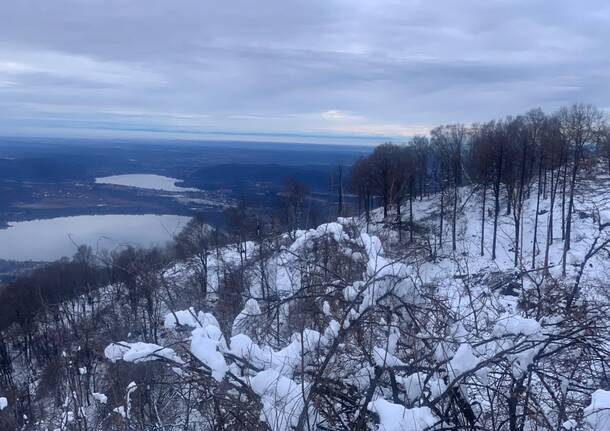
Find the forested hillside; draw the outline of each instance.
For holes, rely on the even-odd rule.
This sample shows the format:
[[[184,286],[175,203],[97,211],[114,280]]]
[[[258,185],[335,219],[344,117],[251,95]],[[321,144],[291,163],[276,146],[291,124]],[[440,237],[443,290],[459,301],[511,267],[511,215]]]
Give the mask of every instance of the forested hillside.
[[[226,230],[218,231],[196,216],[166,249],[143,250],[128,248],[98,255],[82,247],[75,257],[18,279],[0,292],[0,428],[30,430],[402,430],[610,430],[610,215],[610,134],[603,113],[588,105],[575,105],[550,115],[538,110],[484,124],[439,126],[427,137],[414,137],[407,145],[383,144],[353,166],[351,177],[337,183],[337,219],[310,228],[307,190],[294,183],[285,194],[281,213],[270,215],[239,207],[229,212]],[[358,196],[358,207],[350,207],[344,197],[349,191]]]

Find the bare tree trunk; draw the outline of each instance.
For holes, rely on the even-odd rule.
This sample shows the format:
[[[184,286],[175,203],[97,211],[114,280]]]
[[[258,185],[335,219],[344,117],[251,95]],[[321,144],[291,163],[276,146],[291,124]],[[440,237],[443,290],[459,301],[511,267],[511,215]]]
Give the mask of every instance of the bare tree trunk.
[[[566,195],[567,173],[567,157],[566,155],[566,159],[564,162],[564,166],[562,186],[562,207],[561,211],[562,217],[561,232],[561,236],[562,240],[565,240],[565,207]]]
[[[487,177],[486,177],[483,184],[482,199],[482,213],[481,230],[480,253],[481,256],[484,256],[485,229],[485,223],[486,205],[487,183]]]
[[[520,395],[523,393],[523,383],[525,376],[513,382],[509,395],[508,400],[508,413],[509,431],[518,431],[518,407]]]
[[[409,230],[410,240],[412,243],[413,239],[414,228],[413,223],[413,202],[414,184],[414,180],[412,176],[411,179],[410,183],[409,202]]]
[[[387,189],[388,188],[384,186],[383,191],[383,209],[384,219],[387,218],[388,212],[388,204],[389,194]]]
[[[537,195],[536,208],[534,228],[533,246],[532,253],[532,269],[536,268],[535,267],[536,256],[537,248],[537,235],[539,212],[541,191],[542,171],[542,157],[541,155],[539,160],[538,175],[538,180]],[[546,171],[545,174],[546,177]]]
[[[201,292],[203,301],[207,298],[208,284],[208,262],[207,258],[208,256],[208,252],[206,249],[200,257],[200,261],[202,266],[200,284],[201,282]]]
[[[500,152],[497,168],[496,177],[494,187],[494,196],[495,202],[494,221],[493,233],[492,248],[492,260],[496,259],[497,232],[498,218],[500,210],[500,192],[502,169],[502,158],[503,160],[502,152]]]
[[[566,221],[565,241],[564,244],[562,266],[562,273],[564,277],[566,274],[566,265],[567,253],[571,246],[571,235],[572,215],[574,204],[574,193],[576,184],[577,174],[580,158],[580,152],[579,148],[575,148],[574,160],[572,169],[569,193],[569,199],[567,216]]]
[[[525,177],[527,146],[522,143],[521,173],[520,172],[519,190],[517,191],[516,200],[513,210],[513,216],[515,223],[515,241],[514,262],[514,266],[517,267],[519,260],[521,229],[521,222],[523,209]]]
[[[543,200],[546,200],[547,198],[547,170],[545,166],[544,170],[543,181]],[[551,174],[552,176],[553,172],[551,169]],[[551,180],[551,185],[552,183],[552,178]]]
[[[401,202],[401,198],[400,194],[399,194],[396,199],[397,199],[397,221],[399,237],[399,242],[402,242],[402,223]]]
[[[456,252],[456,232],[457,216],[458,198],[459,194],[458,189],[457,182],[456,180],[454,187],[454,196],[452,220],[452,250]]]
[[[508,184],[506,185],[507,195],[507,203],[506,214],[504,215],[511,215],[512,207],[512,201],[514,193],[514,185],[510,185]]]
[[[441,195],[440,216],[440,222],[439,243],[439,248],[442,249],[443,245],[443,231],[444,211],[444,189],[441,189]]]
[[[343,216],[344,207],[343,194],[343,168],[340,164],[338,167],[338,216],[341,217]]]
[[[265,263],[263,245],[263,239],[259,237],[259,252],[261,279],[261,295],[264,302],[268,296],[267,293],[267,286],[265,268]]]
[[[365,208],[365,214],[367,230],[367,234],[369,232],[370,218],[370,214],[371,198],[369,193],[368,192],[365,196],[364,204]]]
[[[517,267],[518,265],[519,248],[520,230],[520,219],[517,217],[515,217],[515,235],[514,256],[514,266]]]
[[[553,225],[554,219],[554,208],[556,188],[555,183],[555,174],[554,170],[551,170],[551,179],[550,177],[551,188],[550,193],[551,197],[548,222],[549,225],[550,237],[546,239],[550,240],[549,244],[552,244],[553,240],[553,235],[554,229]],[[557,177],[558,179],[558,174]]]

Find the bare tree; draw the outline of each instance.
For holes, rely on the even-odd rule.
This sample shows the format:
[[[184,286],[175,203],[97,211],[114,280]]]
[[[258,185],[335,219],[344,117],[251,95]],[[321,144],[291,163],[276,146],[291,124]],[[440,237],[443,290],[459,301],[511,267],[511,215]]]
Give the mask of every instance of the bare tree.
[[[391,143],[385,143],[375,148],[370,157],[370,166],[373,173],[372,178],[376,193],[381,196],[383,207],[384,218],[388,218],[388,212],[391,205],[395,202],[396,196],[403,186],[404,178],[400,169],[400,154],[401,150],[399,146]]]
[[[337,168],[337,192],[338,196],[337,207],[337,213],[338,217],[342,217],[344,214],[344,191],[343,167],[340,163]]]
[[[527,113],[525,117],[528,138],[531,146],[535,152],[535,156],[531,160],[537,160],[537,177],[536,198],[536,203],[534,227],[534,235],[532,243],[532,269],[535,269],[536,257],[539,252],[538,242],[537,238],[538,232],[538,222],[540,210],[540,203],[542,191],[543,168],[545,165],[545,156],[543,152],[544,148],[541,141],[543,130],[547,124],[546,116],[542,110],[538,109]]]
[[[203,216],[199,214],[194,216],[180,233],[176,237],[175,242],[178,256],[189,261],[196,275],[199,284],[201,295],[201,300],[205,301],[208,291],[208,259],[213,250],[213,244],[214,236],[212,227],[206,223]]]
[[[420,200],[422,200],[427,191],[428,171],[430,159],[430,145],[429,138],[425,136],[414,136],[411,141],[411,145],[414,149],[415,154],[414,157],[416,161],[415,165],[416,173],[416,179]]]
[[[493,174],[494,216],[493,226],[492,249],[492,260],[496,259],[497,236],[498,224],[498,219],[500,211],[500,201],[501,187],[503,175],[503,170],[505,162],[505,156],[507,144],[507,139],[506,122],[496,122],[494,127],[493,140],[494,155],[493,160]]]
[[[298,229],[302,229],[308,227],[310,222],[310,191],[306,185],[293,178],[287,178],[284,184],[284,188],[282,194],[281,204],[286,227],[293,233]]]
[[[480,255],[484,257],[485,232],[486,206],[488,190],[492,177],[492,172],[494,157],[494,143],[495,123],[492,122],[481,125],[474,125],[471,130],[471,142],[468,155],[468,169],[471,180],[481,188],[481,222],[480,245]]]
[[[454,125],[440,126],[432,130],[431,134],[432,143],[437,150],[437,153],[443,161],[441,164],[446,166],[448,170],[446,177],[447,181],[451,184],[453,201],[452,212],[452,248],[455,252],[457,245],[457,240],[456,236],[457,226],[457,215],[460,199],[460,188],[463,182],[463,155],[465,148],[467,134],[465,126],[461,124],[452,124]]]
[[[587,144],[592,145],[596,144],[600,138],[600,134],[603,130],[603,114],[591,105],[576,104],[568,108],[564,108],[560,111],[559,115],[562,133],[567,143],[571,157],[571,171],[569,187],[569,197],[565,228],[565,239],[563,252],[562,269],[564,277],[566,273],[567,253],[570,249],[571,243],[572,214],[574,209],[574,196],[580,165],[583,155],[584,148]]]
[[[358,194],[359,204],[359,209],[364,208],[365,218],[368,232],[370,221],[370,215],[374,185],[373,176],[373,170],[371,166],[371,162],[369,158],[362,158],[357,161],[352,169],[351,179],[352,189]]]
[[[556,199],[560,181],[562,166],[565,162],[567,146],[561,132],[559,119],[556,115],[548,118],[542,131],[541,138],[542,157],[544,158],[545,171],[550,172],[549,189],[549,208],[547,220],[547,228],[545,244],[544,269],[548,276],[549,258],[549,250],[554,238],[554,216]]]

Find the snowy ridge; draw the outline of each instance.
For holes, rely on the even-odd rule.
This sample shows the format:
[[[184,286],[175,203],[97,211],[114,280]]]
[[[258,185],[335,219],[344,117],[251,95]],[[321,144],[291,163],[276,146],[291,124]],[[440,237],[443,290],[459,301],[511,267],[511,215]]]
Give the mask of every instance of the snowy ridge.
[[[477,188],[465,187],[459,190],[462,206],[457,220],[458,248],[452,251],[449,240],[435,246],[430,239],[439,233],[438,195],[412,202],[417,233],[413,242],[399,239],[394,211],[384,220],[381,210],[374,210],[370,224],[360,217],[341,218],[313,229],[286,233],[262,243],[248,241],[219,248],[207,256],[207,297],[192,294],[193,267],[188,261],[160,269],[158,301],[153,303],[151,320],[111,339],[107,335],[99,349],[100,362],[84,364],[78,346],[65,354],[66,366],[84,383],[96,371],[96,386],[61,402],[60,414],[40,426],[68,427],[81,421],[101,424],[117,423],[116,429],[136,429],[142,422],[142,400],[156,400],[155,423],[191,424],[196,429],[214,429],[207,418],[220,416],[234,429],[301,430],[338,430],[360,425],[361,429],[420,431],[455,427],[504,430],[513,418],[525,428],[601,430],[608,426],[609,399],[603,377],[610,353],[610,305],[605,289],[610,262],[605,251],[586,257],[593,245],[605,242],[610,231],[599,227],[610,220],[609,178],[603,175],[583,182],[578,197],[566,277],[561,274],[561,240],[551,244],[548,273],[542,270],[543,257],[532,241],[535,187],[524,203],[520,261],[514,265],[514,229],[512,216],[500,216],[496,260],[492,260],[487,249],[480,255],[481,206]],[[108,310],[131,318],[132,307],[120,294],[118,285],[100,289],[95,300],[82,306],[64,305],[74,311],[58,325],[78,321],[111,324],[115,317]],[[112,382],[117,373],[137,369],[155,377],[141,382],[142,376]],[[570,308],[565,299],[579,283],[580,293]],[[244,287],[236,297],[226,293],[237,281]],[[545,217],[539,217],[538,230],[547,230]],[[542,200],[539,212],[548,214],[548,203]],[[491,236],[489,221],[482,228]],[[154,286],[155,278],[142,279]]]
[[[437,285],[436,298],[442,300],[454,318],[444,322],[449,332],[434,348],[436,365],[429,371],[408,372],[413,359],[404,348],[400,327],[413,319],[407,315],[391,321],[381,318],[382,333],[372,333],[373,343],[370,364],[359,377],[333,369],[328,375],[360,388],[378,387],[371,393],[366,409],[377,416],[381,430],[418,430],[431,429],[444,423],[438,411],[423,406],[437,404],[458,386],[463,401],[479,396],[466,384],[485,385],[495,378],[499,364],[506,362],[514,379],[522,380],[550,346],[555,344],[575,328],[562,328],[561,320],[545,318],[538,320],[523,315],[516,297],[490,292],[486,279],[478,277],[492,268],[497,274],[514,272],[511,250],[510,217],[500,218],[499,256],[495,261],[479,256],[478,243],[468,240],[477,228],[477,200],[475,196],[464,208],[460,218],[460,253],[442,253],[433,261],[419,258],[411,261],[394,252],[399,246],[395,232],[384,227],[381,219],[367,230],[360,219],[342,218],[307,231],[296,231],[294,240],[270,258],[266,266],[269,271],[271,289],[286,300],[299,294],[303,281],[303,266],[319,264],[311,254],[323,244],[330,245],[336,255],[361,268],[359,278],[349,281],[339,278],[327,281],[327,299],[317,303],[327,323],[320,331],[307,328],[293,334],[287,344],[274,348],[265,343],[273,343],[272,337],[255,335],[256,320],[265,320],[265,305],[253,298],[262,298],[262,286],[251,286],[251,296],[232,324],[232,336],[227,350],[211,343],[205,347],[219,357],[217,361],[203,360],[217,379],[219,370],[233,369],[233,377],[243,382],[262,398],[261,419],[273,430],[288,430],[302,426],[305,419],[310,424],[322,424],[329,420],[311,405],[311,393],[319,388],[319,381],[307,379],[308,371],[324,364],[331,370],[333,366],[350,362],[349,356],[359,355],[347,347],[352,334],[350,329],[378,312],[379,307],[425,307],[429,301],[421,286],[433,283]],[[582,232],[595,233],[596,226],[587,219],[576,221],[577,236],[570,257],[572,264],[567,280],[576,276],[577,263],[590,238]],[[386,392],[377,380],[380,370],[388,370],[404,392],[396,401],[389,400]],[[418,223],[432,225],[438,222],[433,210],[432,199],[414,203]],[[181,310],[166,317],[166,328],[173,329],[172,320],[193,326],[194,311]],[[432,328],[438,323],[433,320],[431,325],[414,334],[416,344],[440,338]],[[590,266],[597,269],[584,275],[593,281],[608,266],[605,260],[595,259]],[[556,260],[560,250],[558,245],[551,253],[551,274],[557,275]],[[527,243],[530,230],[529,218],[525,218],[523,244]],[[290,308],[283,306],[280,311],[283,320],[289,318]],[[521,279],[524,295],[531,286],[527,279]],[[529,261],[528,248],[523,246],[523,261]],[[466,287],[470,289],[468,301],[464,296]],[[285,330],[286,322],[281,322],[279,331]],[[392,251],[385,252],[384,241]],[[254,270],[250,277],[256,279],[258,275]],[[463,195],[471,193],[467,188],[462,190]],[[399,400],[412,407],[394,403]],[[547,227],[539,221],[541,231]],[[471,285],[465,286],[463,280],[469,280]],[[259,337],[256,343],[249,335]],[[571,337],[580,336],[578,329]],[[482,327],[480,321],[491,322]],[[484,280],[482,284],[470,280]],[[224,353],[226,362],[220,359]]]

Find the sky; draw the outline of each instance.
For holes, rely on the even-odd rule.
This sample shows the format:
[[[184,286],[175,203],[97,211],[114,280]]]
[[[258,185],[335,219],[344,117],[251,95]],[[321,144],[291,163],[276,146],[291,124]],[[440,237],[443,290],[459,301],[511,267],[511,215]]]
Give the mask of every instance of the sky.
[[[610,108],[610,3],[606,0],[446,0],[129,0],[23,0],[2,2],[0,16],[0,136],[163,137],[193,139],[230,136],[302,141],[328,136],[356,143],[390,139],[399,140],[425,133],[440,123],[482,121],[539,107],[549,111],[573,102],[593,103],[602,109]]]

